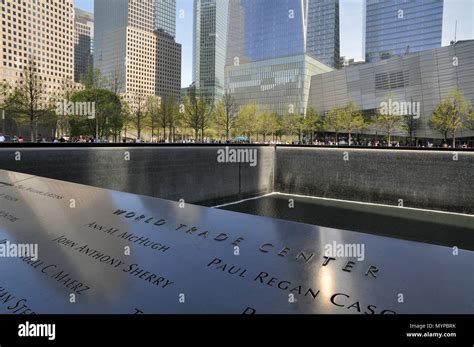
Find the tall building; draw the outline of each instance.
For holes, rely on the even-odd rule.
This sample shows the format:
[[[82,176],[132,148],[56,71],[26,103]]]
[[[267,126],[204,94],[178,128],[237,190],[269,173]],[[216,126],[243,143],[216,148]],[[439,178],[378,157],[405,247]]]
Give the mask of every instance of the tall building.
[[[174,38],[176,37],[176,0],[159,0],[156,4],[155,24],[155,30],[159,31],[163,31],[170,35]]]
[[[325,49],[323,30],[318,26],[325,27],[317,8],[324,8],[330,1],[322,0],[287,0],[283,1],[263,0],[230,0],[229,13],[228,39],[225,74],[226,82],[226,91],[231,94],[240,106],[250,102],[256,102],[259,107],[280,114],[305,114],[311,75],[332,71],[330,66],[315,58],[315,54],[322,54]],[[326,58],[333,65],[338,65],[340,57],[331,56],[327,53]],[[335,38],[333,25],[331,25],[332,38]],[[321,39],[321,44],[312,42]],[[322,30],[321,35],[316,34],[318,30]]]
[[[74,9],[73,0],[54,1],[46,0],[27,1],[1,0],[0,5],[1,28],[0,51],[0,80],[13,85],[18,81],[24,69],[31,63],[43,84],[47,95],[60,94],[65,83],[71,83],[74,77]]]
[[[180,57],[177,53],[178,48],[174,42],[175,28],[176,0],[142,0],[138,1],[120,0],[101,0],[94,2],[95,27],[94,48],[94,66],[100,69],[103,75],[116,85],[115,89],[124,94],[133,105],[137,100],[164,90],[179,93],[179,87],[174,86],[176,75],[168,80],[168,84],[162,83],[164,76],[180,71],[181,64]],[[158,48],[168,50],[173,53],[165,56],[163,52],[157,53]],[[157,44],[163,45],[157,48]]]
[[[93,46],[94,24],[93,14],[77,8],[75,9],[74,28],[74,82],[80,82],[83,76],[93,65]]]
[[[336,68],[340,68],[340,44],[339,21],[339,0],[314,0],[308,2],[307,52],[311,55],[327,65]]]
[[[155,11],[154,0],[129,1],[125,0],[102,0],[94,2],[95,29],[94,40],[94,64],[109,81],[114,84],[113,88],[131,98],[153,95],[155,91],[156,51],[156,37],[154,33],[155,24]]]
[[[366,62],[374,62],[394,56],[398,56],[402,55],[441,47],[443,14],[443,6],[444,0],[366,0],[365,5],[365,52]]]
[[[161,31],[156,31],[157,42],[156,81],[155,94],[164,97],[172,95],[177,99],[180,99],[181,89],[181,44],[175,42],[174,38],[165,32]]]
[[[402,105],[399,109],[402,116],[408,114],[414,114],[418,117],[412,125],[415,137],[428,138],[443,138],[442,134],[431,129],[429,125],[429,121],[435,108],[446,98],[451,91],[458,89],[462,91],[465,97],[470,103],[474,105],[474,40],[459,41],[453,45],[405,55],[382,61],[348,66],[343,69],[319,75],[313,76],[311,80],[309,103],[319,114],[324,114],[336,107],[344,107],[351,101],[369,118],[373,118],[378,110],[391,94],[393,104]],[[474,130],[460,129],[457,134],[457,138],[466,138],[474,136]],[[381,129],[375,126],[361,130],[364,134],[381,135]],[[393,131],[393,135],[407,136],[407,129],[399,127]],[[464,63],[457,65],[452,63],[455,57]]]
[[[228,18],[228,4],[229,0],[194,0],[193,61],[193,80],[198,91],[206,96],[212,103],[222,98],[224,91],[225,76],[224,70],[226,55]]]

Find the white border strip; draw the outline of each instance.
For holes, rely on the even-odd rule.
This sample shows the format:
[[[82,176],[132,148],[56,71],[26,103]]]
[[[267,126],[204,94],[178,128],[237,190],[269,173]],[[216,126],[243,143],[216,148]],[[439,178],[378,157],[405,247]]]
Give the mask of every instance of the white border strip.
[[[263,195],[250,198],[244,199],[237,201],[224,204],[215,206],[210,207],[212,208],[220,208],[226,206],[237,204],[238,204],[242,202],[259,199],[265,197],[273,195],[278,193],[272,192],[271,193],[265,194]]]
[[[277,192],[273,192],[255,197],[244,199],[237,201],[210,207],[213,208],[219,208],[231,205],[238,204],[242,202],[259,199],[265,197],[273,195],[280,195],[307,198],[319,200],[325,200],[329,201],[342,202],[352,204],[356,204],[374,206],[378,206],[387,207],[395,209],[405,209],[433,213],[453,215],[468,217],[474,218],[474,215],[452,212],[436,210],[425,209],[410,207],[400,207],[393,205],[381,204],[365,202],[356,201],[340,199],[320,197],[303,195],[297,194],[293,194]]]
[[[273,194],[277,194],[281,195],[308,198],[322,200],[334,201],[365,205],[376,206],[390,207],[396,209],[407,209],[411,210],[427,212],[443,214],[456,215],[474,218],[474,215],[452,212],[436,210],[425,209],[410,207],[399,207],[394,205],[380,204],[365,202],[356,201],[339,199],[331,198],[319,197],[302,195],[277,192],[273,192]]]

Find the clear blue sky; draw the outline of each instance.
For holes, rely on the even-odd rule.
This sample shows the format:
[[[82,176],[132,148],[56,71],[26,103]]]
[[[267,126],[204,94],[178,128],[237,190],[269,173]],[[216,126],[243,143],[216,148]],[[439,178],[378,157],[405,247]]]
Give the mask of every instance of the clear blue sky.
[[[363,60],[362,46],[363,10],[363,0],[340,0],[340,24],[341,46],[341,55],[358,60]],[[454,30],[456,18],[458,22],[457,29],[457,40],[474,39],[474,0],[445,0],[444,7],[443,34],[442,45],[449,45],[450,40],[454,39]],[[182,86],[187,87],[192,81],[193,8],[193,0],[177,0],[177,35],[176,40],[183,45],[182,50]],[[93,0],[75,0],[76,7],[93,12]]]

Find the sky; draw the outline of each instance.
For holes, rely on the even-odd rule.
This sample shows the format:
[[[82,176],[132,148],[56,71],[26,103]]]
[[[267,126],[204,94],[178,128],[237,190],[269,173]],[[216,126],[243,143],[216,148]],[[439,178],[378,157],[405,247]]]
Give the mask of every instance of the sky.
[[[340,0],[340,55],[357,60],[363,60],[362,44],[363,36],[363,0]],[[470,39],[474,39],[474,0],[444,0],[443,34],[442,41],[442,46],[449,45],[450,41],[454,39],[455,24],[457,19],[457,40]],[[192,82],[193,8],[193,0],[177,0],[177,24],[176,41],[182,44],[182,87],[188,87]],[[93,12],[93,0],[75,0],[75,4],[78,8]]]

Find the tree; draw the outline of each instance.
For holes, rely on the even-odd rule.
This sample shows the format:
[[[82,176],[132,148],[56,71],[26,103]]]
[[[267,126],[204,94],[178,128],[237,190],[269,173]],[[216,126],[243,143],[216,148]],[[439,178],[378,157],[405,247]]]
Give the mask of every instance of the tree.
[[[244,105],[242,108],[241,108],[236,120],[237,127],[243,135],[247,135],[249,142],[251,141],[251,135],[255,127],[256,119],[258,110],[257,106],[255,102]]]
[[[102,74],[100,70],[96,68],[95,70],[92,66],[93,65],[89,65],[85,74],[82,75],[80,80],[86,89],[95,88],[104,88],[108,85],[108,81],[107,80]]]
[[[159,123],[163,131],[163,139],[166,139],[166,130],[169,126],[169,140],[171,141],[172,134],[172,130],[174,127],[174,117],[176,110],[176,105],[174,97],[171,94],[161,98],[160,106],[158,111],[159,117],[158,116]]]
[[[146,111],[148,116],[147,119],[148,119],[150,123],[151,134],[152,142],[155,135],[155,129],[159,128],[160,120],[161,97],[152,95],[147,98],[146,107]]]
[[[321,118],[314,109],[313,107],[309,107],[307,111],[307,114],[303,121],[303,129],[308,132],[309,132],[310,136],[310,143],[312,144],[314,141],[314,133],[318,130],[322,128],[322,123],[323,123]]]
[[[201,140],[204,141],[204,134],[205,130],[209,127],[213,118],[214,110],[214,106],[211,102],[211,101],[206,95],[200,97],[201,104],[201,108],[200,108],[202,112],[200,117],[199,120],[199,125],[201,132]]]
[[[415,131],[420,127],[420,120],[417,116],[413,114],[408,114],[410,115],[404,115],[401,120],[401,126],[400,126],[407,134],[410,140],[410,145],[413,146],[415,145],[414,136]]]
[[[28,120],[30,129],[30,139],[33,143],[37,134],[37,123],[40,118],[44,116],[50,115],[54,108],[53,103],[46,97],[46,89],[38,74],[36,66],[36,62],[30,59],[24,68],[16,85],[14,90],[7,99],[6,103],[11,114],[19,117],[26,116]]]
[[[262,134],[263,136],[263,142],[267,141],[266,140],[266,136],[270,134],[274,133],[276,126],[276,120],[273,114],[271,114],[267,108],[260,112],[257,116],[257,127],[258,133]]]
[[[199,130],[203,130],[203,127],[207,122],[202,119],[209,114],[209,109],[210,109],[208,100],[203,96],[199,94],[195,87],[190,90],[188,94],[184,99],[184,112],[183,116],[185,125],[189,127],[194,130],[195,136],[195,141],[198,141],[199,135]]]
[[[298,137],[299,142],[301,142],[302,132],[304,124],[304,117],[301,115],[292,114],[288,114],[283,117],[283,125],[287,135],[291,137],[296,134]]]
[[[354,130],[360,129],[366,126],[365,120],[363,116],[361,111],[355,106],[353,102],[349,102],[346,106],[340,109],[339,119],[340,125],[342,130],[348,131],[348,142],[350,146],[352,142],[352,134]]]
[[[145,106],[146,104],[147,97],[143,91],[140,89],[135,92],[131,94],[130,104],[131,116],[131,120],[134,126],[137,131],[137,138],[141,141],[141,134],[145,120],[147,115]]]
[[[464,96],[463,92],[457,89],[450,92],[448,95],[435,109],[430,120],[429,124],[431,128],[442,133],[446,142],[447,138],[447,134],[451,134],[452,140],[452,146],[455,147],[455,136],[457,131],[464,126],[465,120],[470,118],[471,110],[471,104]]]
[[[402,117],[396,114],[392,114],[391,110],[386,110],[383,106],[377,110],[377,114],[375,119],[375,123],[383,130],[384,130],[387,135],[387,141],[390,146],[391,141],[391,137],[394,131],[400,125]],[[393,101],[394,97],[393,93],[391,91],[386,95],[385,100],[387,105]]]
[[[235,122],[237,111],[237,106],[232,96],[226,91],[222,99],[218,103],[216,107],[214,121],[218,129],[219,130],[223,130],[225,133],[226,139],[228,142],[230,131],[235,127]]]
[[[61,80],[61,88],[59,98],[63,101],[67,102],[71,101],[71,97],[76,89],[74,83],[71,79],[65,78]],[[62,137],[69,132],[69,121],[64,112],[61,114],[57,114],[58,118],[57,127],[59,137]]]
[[[467,115],[466,116],[464,122],[464,127],[468,129],[474,130],[474,112],[471,112]]]
[[[325,128],[333,130],[335,133],[335,141],[337,144],[338,140],[338,136],[339,132],[343,129],[342,118],[342,111],[340,108],[334,107],[328,112],[327,116],[325,116],[324,120],[324,124]]]
[[[114,137],[114,141],[116,141],[117,136],[123,126],[123,118],[122,103],[120,98],[112,92],[106,89],[92,87],[76,91],[71,96],[71,101],[76,103],[85,102],[91,102],[95,104],[95,113],[94,118],[85,117],[84,115],[72,115],[69,121],[71,128],[71,136],[85,135],[96,136],[99,138],[108,137],[111,132]]]

